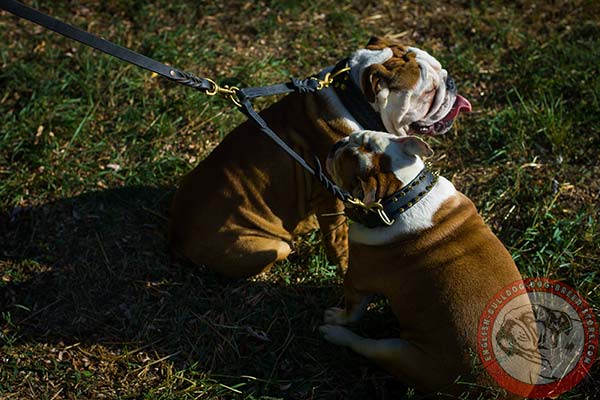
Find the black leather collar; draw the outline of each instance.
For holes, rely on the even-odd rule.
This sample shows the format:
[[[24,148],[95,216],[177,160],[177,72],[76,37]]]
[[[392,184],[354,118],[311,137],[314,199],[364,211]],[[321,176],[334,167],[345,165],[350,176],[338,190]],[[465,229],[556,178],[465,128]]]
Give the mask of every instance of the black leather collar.
[[[361,207],[346,206],[346,215],[352,220],[369,228],[383,227],[390,226],[403,213],[420,201],[434,186],[438,180],[438,174],[432,172],[425,166],[413,180],[399,191],[380,201],[381,207],[373,207],[368,210]]]
[[[366,98],[362,91],[353,80],[348,70],[340,74],[335,80],[332,86],[340,99],[349,112],[362,127],[363,129],[368,130],[387,132],[379,114],[373,108]],[[342,69],[348,65],[348,59],[344,59],[337,64],[333,69],[332,73]]]

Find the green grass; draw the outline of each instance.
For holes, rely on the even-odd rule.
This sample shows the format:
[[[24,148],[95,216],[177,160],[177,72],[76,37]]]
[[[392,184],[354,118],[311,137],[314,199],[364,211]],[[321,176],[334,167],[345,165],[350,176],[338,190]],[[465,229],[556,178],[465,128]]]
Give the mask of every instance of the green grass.
[[[188,399],[365,399],[404,398],[411,392],[374,366],[349,351],[328,346],[316,331],[324,309],[340,300],[341,288],[315,234],[299,239],[296,253],[261,280],[229,281],[171,258],[165,243],[166,210],[179,178],[210,152],[243,117],[223,99],[208,98],[0,12],[0,393],[0,398],[15,399],[105,398]],[[379,3],[307,1],[230,2],[108,1],[89,0],[79,7],[70,2],[42,1],[27,2],[56,16],[157,59],[197,74],[245,86],[257,86],[307,76],[363,46],[371,35],[388,35],[430,51],[443,62],[475,109],[450,134],[430,140],[437,153],[433,164],[474,200],[485,219],[511,251],[523,274],[562,280],[576,288],[598,312],[600,305],[600,159],[600,78],[598,74],[600,40],[599,7],[595,1],[541,2],[523,1],[510,7],[498,2]],[[388,308],[380,301],[357,328],[371,337],[393,333]],[[591,376],[562,399],[593,399],[598,397],[598,363]],[[259,109],[273,100],[260,100]]]

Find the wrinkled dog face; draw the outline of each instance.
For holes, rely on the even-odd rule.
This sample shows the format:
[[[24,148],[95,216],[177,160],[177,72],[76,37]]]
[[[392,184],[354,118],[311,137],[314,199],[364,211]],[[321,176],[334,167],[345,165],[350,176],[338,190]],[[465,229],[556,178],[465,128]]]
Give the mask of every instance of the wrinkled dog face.
[[[471,111],[471,104],[464,98],[458,94],[453,80],[437,60],[426,52],[417,48],[403,46],[378,38],[372,38],[367,47],[354,53],[350,60],[353,78],[361,87],[366,98],[379,113],[388,132],[402,136],[410,134],[425,134],[436,135],[445,133],[449,130],[460,111]]]
[[[424,165],[420,157],[427,157],[433,154],[431,148],[422,140],[415,136],[400,137],[386,133],[370,131],[359,131],[338,141],[331,149],[327,158],[326,169],[336,184],[367,203],[381,199],[398,191],[418,174]]]

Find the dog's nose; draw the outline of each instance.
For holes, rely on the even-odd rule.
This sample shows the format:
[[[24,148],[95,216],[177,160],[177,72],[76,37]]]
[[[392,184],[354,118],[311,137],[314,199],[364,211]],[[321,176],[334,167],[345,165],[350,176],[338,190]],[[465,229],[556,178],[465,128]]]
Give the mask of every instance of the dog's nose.
[[[446,81],[446,89],[451,93],[455,93],[457,92],[457,88],[454,79],[449,75],[448,74]]]

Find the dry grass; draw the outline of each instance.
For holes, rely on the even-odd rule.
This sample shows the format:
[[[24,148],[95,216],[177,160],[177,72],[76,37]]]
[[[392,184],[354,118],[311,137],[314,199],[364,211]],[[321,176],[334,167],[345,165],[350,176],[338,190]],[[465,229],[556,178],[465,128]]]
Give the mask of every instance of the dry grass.
[[[0,12],[0,349],[0,399],[142,398],[147,399],[333,399],[370,399],[411,398],[412,392],[366,361],[348,351],[327,346],[316,331],[324,308],[338,301],[341,291],[315,235],[300,239],[297,252],[263,279],[231,282],[171,258],[164,239],[167,206],[178,180],[211,150],[243,117],[224,101],[194,93]],[[307,76],[363,46],[371,35],[386,35],[431,51],[446,66],[476,110],[447,135],[431,141],[437,152],[434,164],[477,204],[482,214],[511,251],[524,274],[563,280],[578,289],[597,311],[600,304],[599,117],[599,5],[593,1],[551,2],[518,1],[509,7],[498,1],[477,6],[468,2],[342,2],[335,5],[318,0],[301,3],[288,0],[261,2],[86,1],[82,4],[64,1],[29,2],[56,16],[179,68],[242,86],[257,86]],[[394,334],[384,302],[376,306],[358,329],[371,336]],[[598,397],[598,365],[588,379],[562,398],[593,399]]]

